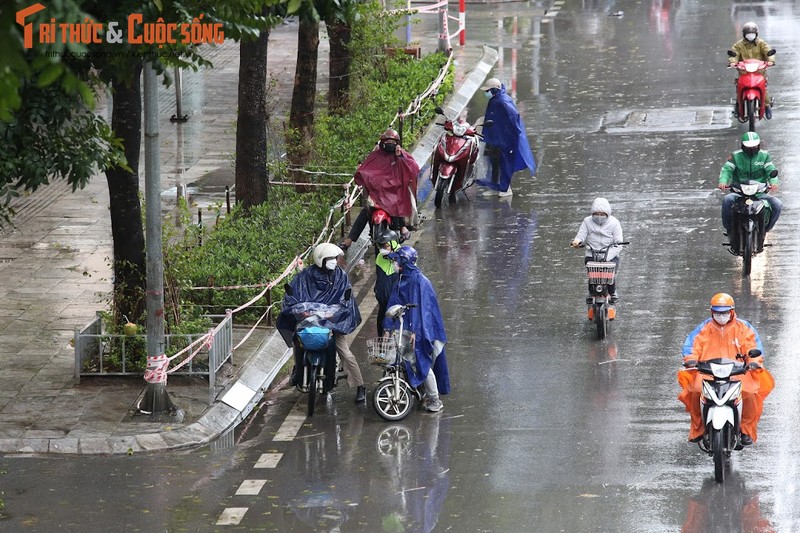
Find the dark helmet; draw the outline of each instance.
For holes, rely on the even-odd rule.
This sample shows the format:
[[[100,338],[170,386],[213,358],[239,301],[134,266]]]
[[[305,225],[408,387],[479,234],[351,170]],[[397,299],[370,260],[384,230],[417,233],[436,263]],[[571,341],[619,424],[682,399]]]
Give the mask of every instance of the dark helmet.
[[[399,240],[399,238],[396,232],[390,229],[386,229],[379,233],[376,238],[376,242],[380,245]]]
[[[742,27],[742,32],[743,38],[747,34],[753,33],[758,37],[758,25],[754,22],[750,21],[745,23]]]
[[[400,137],[396,130],[389,128],[379,137],[381,142],[391,139],[395,140],[398,144],[400,141]]]
[[[395,261],[402,266],[409,264],[415,264],[417,260],[418,256],[417,251],[413,247],[406,245],[400,247],[397,251],[390,253],[387,257],[392,260]]]
[[[397,147],[400,143],[400,138],[398,133],[393,129],[389,128],[381,135],[379,143],[380,148],[388,153],[394,153]]]

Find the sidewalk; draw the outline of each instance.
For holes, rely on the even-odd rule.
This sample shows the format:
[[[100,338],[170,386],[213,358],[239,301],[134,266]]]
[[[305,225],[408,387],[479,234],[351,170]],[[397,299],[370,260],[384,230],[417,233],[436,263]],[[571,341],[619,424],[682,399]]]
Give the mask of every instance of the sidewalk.
[[[110,258],[112,254],[107,186],[104,176],[97,176],[86,189],[72,194],[63,182],[54,183],[15,203],[17,230],[0,238],[0,453],[110,454],[183,448],[208,443],[233,428],[251,412],[289,357],[284,342],[271,330],[261,330],[233,355],[235,364],[228,372],[218,372],[216,397],[210,406],[207,381],[171,378],[166,387],[175,404],[184,412],[183,419],[159,421],[133,415],[137,401],[146,386],[143,380],[96,378],[73,385],[74,353],[70,343],[75,330],[89,321],[97,311],[106,308],[111,286]],[[184,75],[183,112],[191,116],[184,125],[171,124],[168,118],[176,112],[174,88],[160,88],[161,181],[165,203],[174,196],[177,185],[189,185],[209,176],[233,186],[232,156],[234,151],[238,68],[238,44],[228,41],[208,54],[216,68]],[[453,113],[465,106],[497,59],[497,54],[476,44],[456,50],[456,94],[448,101]],[[287,108],[291,97],[296,51],[296,22],[275,28],[271,33],[267,71],[279,81],[279,94]],[[426,163],[438,131],[431,129],[412,153],[422,168]],[[320,45],[319,90],[327,91],[327,40],[323,38]],[[359,299],[371,293],[371,280],[361,279],[355,291]],[[430,39],[422,40],[423,54],[436,49],[435,31]],[[144,158],[140,165],[143,178]]]

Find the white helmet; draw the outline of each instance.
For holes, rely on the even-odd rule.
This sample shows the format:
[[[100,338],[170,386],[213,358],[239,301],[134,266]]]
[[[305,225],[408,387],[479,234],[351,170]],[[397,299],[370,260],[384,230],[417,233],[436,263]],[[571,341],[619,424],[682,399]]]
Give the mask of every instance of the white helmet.
[[[325,242],[316,246],[312,254],[314,263],[319,268],[323,268],[324,260],[330,258],[335,258],[344,254],[343,250],[338,246],[329,242]]]

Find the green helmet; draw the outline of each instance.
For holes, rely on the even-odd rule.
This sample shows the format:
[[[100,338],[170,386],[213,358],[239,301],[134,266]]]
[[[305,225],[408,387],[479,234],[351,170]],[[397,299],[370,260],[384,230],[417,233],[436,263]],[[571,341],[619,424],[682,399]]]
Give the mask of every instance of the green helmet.
[[[755,132],[745,132],[742,137],[742,147],[752,148],[756,147],[760,145],[760,139],[759,135]]]

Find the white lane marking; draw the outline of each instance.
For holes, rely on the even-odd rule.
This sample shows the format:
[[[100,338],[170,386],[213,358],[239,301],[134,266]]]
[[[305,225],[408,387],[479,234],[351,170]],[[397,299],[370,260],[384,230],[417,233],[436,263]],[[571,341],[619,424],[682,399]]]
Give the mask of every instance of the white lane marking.
[[[259,458],[257,462],[255,463],[254,468],[276,468],[278,463],[284,454],[281,453],[263,453]]]
[[[237,507],[233,508],[228,508],[224,509],[220,517],[216,523],[216,525],[238,525],[241,521],[248,509],[247,507]]]
[[[290,412],[272,440],[277,441],[292,441],[305,421],[306,419],[306,415],[293,412]]]
[[[257,496],[265,484],[267,480],[248,479],[250,480],[244,480],[240,486],[237,490],[235,494],[238,495],[250,495]]]

